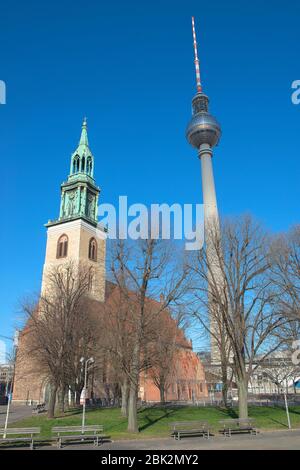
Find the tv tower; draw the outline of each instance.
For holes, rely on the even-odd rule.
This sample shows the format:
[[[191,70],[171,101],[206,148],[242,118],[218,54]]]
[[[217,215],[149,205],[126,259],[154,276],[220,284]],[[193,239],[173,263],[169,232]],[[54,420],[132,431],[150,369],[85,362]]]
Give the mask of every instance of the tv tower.
[[[218,223],[218,212],[212,162],[212,148],[218,144],[221,134],[221,130],[220,126],[214,117],[209,113],[208,108],[209,101],[208,96],[203,93],[202,88],[195,30],[194,17],[192,17],[192,25],[195,61],[196,78],[197,92],[192,101],[193,116],[186,130],[186,137],[190,144],[198,150],[198,154],[201,161],[202,185],[204,206],[205,226],[214,219]]]
[[[219,219],[214,179],[212,161],[213,152],[212,151],[213,147],[218,144],[221,134],[221,130],[220,126],[214,117],[209,113],[208,108],[209,101],[208,96],[204,94],[202,88],[195,30],[194,17],[192,17],[192,28],[194,49],[197,93],[192,100],[192,118],[187,127],[186,134],[187,139],[191,145],[197,149],[201,164],[202,184],[204,208],[204,222],[206,249],[206,255],[209,263],[214,271],[214,277],[220,280],[220,266],[218,262],[212,246],[209,241],[214,229],[219,230]],[[220,358],[220,352],[214,336],[211,334],[211,356],[213,362],[219,362]],[[216,328],[216,321],[210,316],[210,327],[211,331]]]

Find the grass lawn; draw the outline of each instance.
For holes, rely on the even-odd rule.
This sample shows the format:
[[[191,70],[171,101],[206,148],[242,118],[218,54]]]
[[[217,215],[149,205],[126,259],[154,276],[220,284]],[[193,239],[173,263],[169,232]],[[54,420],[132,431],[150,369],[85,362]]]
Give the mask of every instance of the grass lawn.
[[[86,424],[102,424],[106,435],[114,439],[120,439],[160,437],[167,437],[169,434],[169,424],[174,421],[207,420],[215,431],[219,429],[218,421],[222,419],[238,417],[235,410],[226,410],[221,408],[211,407],[179,407],[159,408],[157,407],[141,409],[138,414],[139,426],[139,435],[126,433],[127,420],[121,417],[120,409],[107,409],[87,410],[86,415]],[[10,427],[25,427],[40,426],[42,437],[46,438],[51,436],[51,427],[61,425],[80,425],[82,416],[81,410],[74,410],[66,412],[64,416],[60,416],[54,419],[49,419],[44,415],[33,416],[11,424]],[[255,418],[258,429],[288,429],[285,410],[277,407],[259,407],[249,406],[249,417]],[[300,427],[300,406],[290,408],[290,415],[291,423],[293,428]]]

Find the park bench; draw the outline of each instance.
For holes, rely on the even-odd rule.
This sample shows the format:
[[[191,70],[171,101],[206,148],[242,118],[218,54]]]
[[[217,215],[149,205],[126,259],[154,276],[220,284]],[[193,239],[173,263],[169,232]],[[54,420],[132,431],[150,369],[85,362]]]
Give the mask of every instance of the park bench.
[[[40,427],[33,427],[31,428],[10,428],[4,429],[0,429],[0,442],[20,442],[18,441],[24,442],[29,441],[30,443],[30,449],[33,450],[34,446],[34,436],[38,434],[40,434]],[[7,437],[3,438],[3,436],[5,433]]]
[[[232,434],[243,433],[248,433],[256,435],[257,434],[257,430],[255,426],[255,420],[252,418],[244,418],[242,419],[238,418],[236,419],[230,419],[222,420],[219,422],[222,427],[223,428],[218,431],[221,433],[226,437],[231,437]]]
[[[33,406],[32,413],[34,414],[38,414],[46,411],[46,404],[44,403],[40,403],[42,404],[37,404],[34,408]]]
[[[57,443],[57,447],[60,448],[62,447],[62,442],[67,440],[71,441],[82,441],[86,440],[93,441],[95,446],[99,446],[99,438],[102,442],[104,437],[103,432],[103,425],[87,425],[82,428],[82,426],[57,426],[52,428],[52,434],[56,434]]]
[[[186,422],[174,422],[170,424],[171,430],[171,436],[178,440],[185,436],[189,436],[193,437],[196,436],[200,436],[210,438],[210,431],[209,426],[207,421],[192,421]]]

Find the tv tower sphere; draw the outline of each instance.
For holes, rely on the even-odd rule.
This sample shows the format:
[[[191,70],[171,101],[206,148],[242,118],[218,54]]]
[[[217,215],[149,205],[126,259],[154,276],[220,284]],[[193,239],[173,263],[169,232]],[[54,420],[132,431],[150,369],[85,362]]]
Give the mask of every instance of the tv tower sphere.
[[[221,134],[221,128],[217,121],[208,111],[208,97],[204,94],[202,92],[198,92],[195,96],[192,101],[193,115],[191,120],[187,127],[186,131],[186,135],[187,139],[192,146],[199,149],[202,144],[206,144],[212,147],[218,144]]]

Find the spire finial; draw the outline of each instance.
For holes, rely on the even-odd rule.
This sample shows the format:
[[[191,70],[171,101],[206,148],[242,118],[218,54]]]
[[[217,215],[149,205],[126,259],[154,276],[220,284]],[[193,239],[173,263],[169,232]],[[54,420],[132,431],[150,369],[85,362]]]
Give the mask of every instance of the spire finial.
[[[195,61],[194,59],[196,74],[196,78],[197,92],[202,92],[202,88],[200,74],[200,69],[198,56],[197,45],[195,28],[194,17],[192,17],[192,27],[193,37],[194,53]]]
[[[81,135],[79,145],[83,145],[88,146],[87,126],[87,119],[85,116],[83,119]]]

